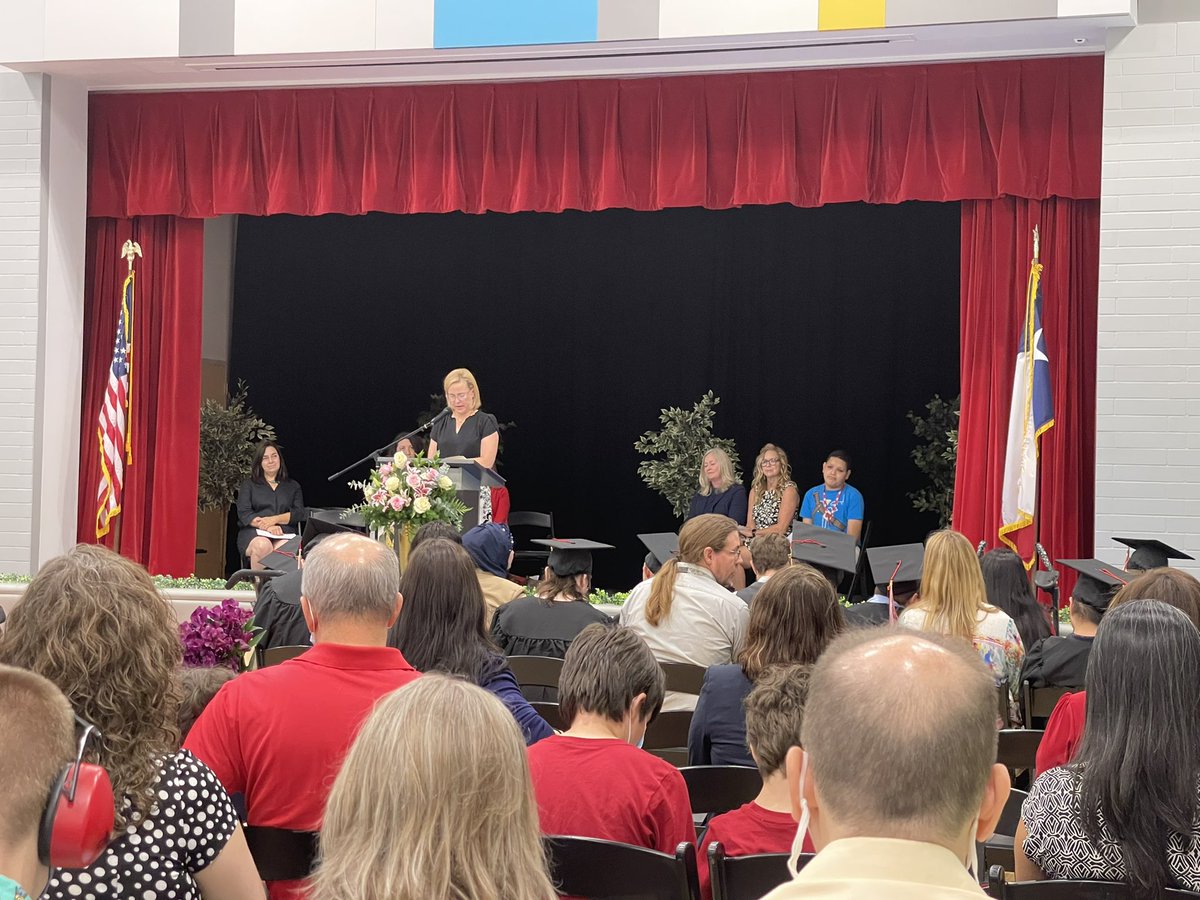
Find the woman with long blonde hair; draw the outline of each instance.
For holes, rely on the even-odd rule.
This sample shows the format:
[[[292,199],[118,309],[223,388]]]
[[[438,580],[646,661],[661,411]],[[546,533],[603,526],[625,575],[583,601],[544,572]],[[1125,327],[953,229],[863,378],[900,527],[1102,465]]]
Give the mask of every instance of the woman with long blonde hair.
[[[981,567],[975,549],[964,535],[950,528],[932,533],[926,543],[922,577],[918,593],[898,619],[906,627],[960,637],[973,643],[985,663],[992,669],[998,683],[1005,682],[1012,698],[1010,720],[1017,723],[1016,697],[1019,686],[1019,675],[1025,651],[1016,624],[1009,615],[988,603]]]
[[[679,533],[679,555],[666,561],[653,578],[638,585],[631,593],[622,611],[620,622],[642,636],[658,661],[686,663],[704,667],[730,662],[741,646],[749,614],[746,604],[727,588],[741,563],[741,540],[736,521],[726,516],[706,514],[687,521]],[[694,709],[697,695],[668,692],[664,710]]]
[[[449,676],[429,674],[383,698],[360,730],[331,789],[321,834],[321,862],[312,882],[311,900],[493,900],[499,898],[554,900],[557,896],[548,874],[523,738],[502,703],[479,687]]]
[[[182,647],[173,613],[145,569],[103,547],[81,544],[45,564],[28,586],[0,638],[0,662],[34,671],[58,685],[77,715],[98,728],[99,739],[90,743],[86,760],[105,767],[114,787],[116,836],[96,862],[86,870],[54,870],[42,895],[50,900],[155,896],[197,900],[203,898],[261,899],[264,893],[231,800],[210,769],[187,750],[179,750],[178,712],[182,694],[174,674],[182,662]]]
[[[800,501],[798,489],[792,478],[787,454],[776,445],[769,443],[763,446],[756,458],[749,497],[749,511],[742,533],[748,537],[765,533],[789,534],[796,516]]]

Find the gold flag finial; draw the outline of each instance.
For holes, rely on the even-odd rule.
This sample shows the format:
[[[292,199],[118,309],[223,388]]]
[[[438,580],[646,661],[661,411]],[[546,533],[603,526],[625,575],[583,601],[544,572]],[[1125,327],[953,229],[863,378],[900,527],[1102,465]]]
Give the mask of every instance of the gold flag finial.
[[[131,240],[127,240],[122,247],[120,256],[127,260],[129,271],[132,273],[135,257],[142,257],[142,250],[138,242]]]
[[[1039,226],[1035,226],[1033,230],[1033,259],[1034,263],[1038,263],[1040,256],[1040,230]]]

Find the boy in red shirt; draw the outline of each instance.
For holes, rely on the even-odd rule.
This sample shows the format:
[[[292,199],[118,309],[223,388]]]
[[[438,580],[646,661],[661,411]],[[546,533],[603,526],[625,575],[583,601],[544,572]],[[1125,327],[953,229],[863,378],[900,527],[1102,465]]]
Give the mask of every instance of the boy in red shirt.
[[[673,855],[680,842],[696,840],[687,788],[677,768],[639,748],[647,726],[661,709],[664,695],[664,674],[643,640],[633,631],[624,627],[609,628],[597,623],[588,626],[573,640],[566,654],[559,684],[560,712],[570,726],[565,733],[543,739],[527,749],[542,833],[603,839],[644,847]]]
[[[711,883],[707,857],[708,845],[718,841],[723,845],[726,855],[732,857],[766,853],[789,853],[798,827],[792,815],[785,762],[789,746],[799,746],[804,707],[807,698],[809,666],[774,666],[762,675],[744,702],[747,742],[763,778],[763,788],[755,799],[737,809],[713,818],[704,834],[698,853],[698,865],[702,898],[711,899]],[[803,853],[814,853],[811,837],[805,835]]]

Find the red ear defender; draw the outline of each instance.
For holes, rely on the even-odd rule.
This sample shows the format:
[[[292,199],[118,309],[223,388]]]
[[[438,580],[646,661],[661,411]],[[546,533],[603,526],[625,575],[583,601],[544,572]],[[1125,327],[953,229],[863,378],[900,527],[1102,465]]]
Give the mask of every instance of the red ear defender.
[[[38,852],[42,863],[55,868],[87,868],[98,858],[109,842],[114,824],[114,795],[108,774],[100,765],[81,762],[88,737],[98,733],[93,726],[86,724],[75,762],[65,767],[52,788],[41,822],[38,839]]]

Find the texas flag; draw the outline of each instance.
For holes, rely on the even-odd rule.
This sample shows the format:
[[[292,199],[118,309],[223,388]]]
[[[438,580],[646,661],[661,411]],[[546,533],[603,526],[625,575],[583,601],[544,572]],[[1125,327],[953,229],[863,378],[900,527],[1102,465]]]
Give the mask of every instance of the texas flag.
[[[1004,472],[1000,540],[1019,554],[1029,568],[1033,564],[1035,529],[1029,528],[1035,522],[1038,467],[1038,439],[1054,422],[1049,362],[1047,355],[1042,323],[1041,264],[1034,262],[1030,270],[1025,306],[1024,324],[1018,341]]]

